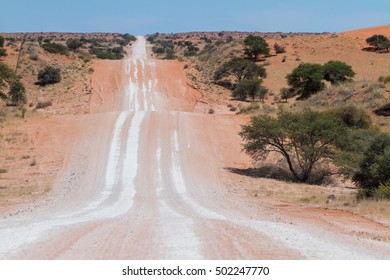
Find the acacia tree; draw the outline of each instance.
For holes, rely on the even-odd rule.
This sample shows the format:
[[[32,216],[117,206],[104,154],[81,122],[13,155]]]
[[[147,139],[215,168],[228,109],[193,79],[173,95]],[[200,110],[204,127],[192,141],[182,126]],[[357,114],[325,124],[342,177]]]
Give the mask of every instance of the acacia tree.
[[[356,73],[352,70],[352,67],[340,61],[330,61],[323,65],[323,71],[324,79],[328,81],[332,84],[335,84],[339,82],[343,82],[348,80],[354,77]]]
[[[255,61],[257,61],[259,56],[262,55],[269,55],[270,53],[270,49],[268,44],[262,37],[258,36],[248,35],[244,40],[245,47],[244,51],[246,55]]]
[[[245,101],[248,95],[251,97],[253,101],[255,100],[256,96],[259,96],[260,90],[261,80],[257,78],[253,78],[255,79],[245,79],[240,82],[235,89],[233,93],[233,96],[241,100],[241,101]]]
[[[324,77],[322,65],[318,64],[304,63],[295,68],[290,74],[286,76],[288,84],[295,93],[296,95],[300,95],[299,99],[306,99],[315,93],[323,89],[325,85],[322,81]]]
[[[390,40],[386,37],[383,35],[374,35],[366,39],[366,42],[370,45],[374,47],[377,51],[386,49],[388,52],[390,48]]]
[[[241,132],[239,133],[244,142],[243,150],[251,156],[255,160],[265,159],[269,153],[273,152],[281,154],[286,160],[290,171],[293,177],[297,180],[303,182],[308,182],[314,169],[322,159],[329,158],[334,144],[338,142],[345,133],[346,129],[344,125],[337,119],[329,114],[318,112],[307,111],[303,113],[289,113],[283,112],[276,118],[267,115],[263,115],[252,117],[250,124],[242,126]]]
[[[249,60],[235,57],[229,61],[224,63],[215,73],[214,78],[215,80],[219,80],[225,77],[232,76],[236,78],[236,82],[239,83],[245,79],[252,79],[256,77],[261,77],[266,78],[266,71],[264,67],[257,64]]]

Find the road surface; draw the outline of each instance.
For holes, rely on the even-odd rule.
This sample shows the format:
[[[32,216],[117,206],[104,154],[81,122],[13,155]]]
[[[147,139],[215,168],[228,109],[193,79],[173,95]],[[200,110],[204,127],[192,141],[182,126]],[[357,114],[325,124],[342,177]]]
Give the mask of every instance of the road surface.
[[[0,257],[4,259],[386,259],[390,258],[390,248],[389,243],[359,236],[341,226],[318,217],[314,214],[289,215],[289,211],[277,210],[272,207],[228,192],[225,186],[227,178],[224,174],[222,148],[226,151],[229,137],[237,137],[236,132],[228,129],[235,124],[231,117],[191,113],[186,102],[186,84],[157,70],[157,62],[148,55],[145,39],[138,36],[124,70],[128,78],[126,89],[120,97],[118,109],[79,118],[93,119],[92,136],[80,140],[80,146],[73,156],[57,184],[53,193],[45,202],[4,216],[0,224]],[[177,92],[168,93],[163,81],[173,80]]]

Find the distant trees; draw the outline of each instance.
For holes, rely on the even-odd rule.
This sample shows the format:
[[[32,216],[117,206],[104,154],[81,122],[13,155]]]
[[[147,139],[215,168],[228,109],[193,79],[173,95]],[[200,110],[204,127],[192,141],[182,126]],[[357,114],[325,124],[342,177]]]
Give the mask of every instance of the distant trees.
[[[259,65],[252,61],[247,59],[235,57],[228,61],[218,68],[214,75],[214,79],[217,81],[227,77],[233,77],[236,82],[234,86],[233,97],[237,98],[240,100],[245,101],[248,96],[254,101],[256,97],[260,97],[260,99],[263,99],[266,92],[265,88],[261,86],[262,80],[258,78],[266,78],[266,71],[263,66]]]
[[[45,68],[40,70],[38,74],[38,81],[39,85],[44,86],[50,84],[60,83],[61,79],[60,69],[52,67],[53,66],[46,66]]]
[[[0,48],[3,48],[4,47],[5,39],[4,37],[0,35]]]
[[[247,125],[242,126],[240,135],[244,142],[243,148],[254,160],[265,159],[270,152],[276,152],[283,156],[293,177],[297,180],[303,182],[309,182],[313,172],[321,160],[328,158],[332,155],[331,150],[346,133],[346,128],[337,118],[329,114],[319,112],[307,111],[302,113],[291,113],[283,112],[276,118],[267,115],[263,115],[252,117],[251,122]]]
[[[215,80],[219,80],[224,77],[232,76],[235,77],[237,83],[239,83],[245,79],[251,79],[257,77],[261,77],[266,78],[266,71],[264,67],[257,64],[249,60],[242,58],[235,57],[229,61],[224,63],[215,73],[214,78]]]
[[[245,47],[244,51],[246,55],[254,61],[257,61],[259,56],[262,55],[269,55],[270,53],[270,49],[268,44],[262,37],[258,36],[248,35],[244,40]]]
[[[386,37],[383,35],[374,35],[366,39],[366,41],[369,45],[374,47],[376,51],[387,50],[385,51],[389,52],[390,46],[390,40]]]

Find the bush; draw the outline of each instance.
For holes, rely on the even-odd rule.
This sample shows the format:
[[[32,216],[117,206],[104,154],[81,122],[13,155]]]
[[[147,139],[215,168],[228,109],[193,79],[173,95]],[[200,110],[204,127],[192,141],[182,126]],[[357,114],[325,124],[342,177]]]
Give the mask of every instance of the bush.
[[[7,55],[6,49],[0,48],[0,57],[8,56]]]
[[[34,61],[37,61],[39,58],[38,54],[34,53],[30,54],[29,58]]]
[[[363,109],[357,107],[353,105],[348,105],[335,109],[329,111],[329,112],[334,115],[338,118],[343,121],[343,123],[347,125],[348,127],[362,129],[369,129],[372,125],[372,121],[370,115]]]
[[[45,108],[51,106],[52,106],[52,101],[45,101],[41,102],[41,101],[37,103],[36,108],[37,109]]]
[[[4,37],[0,35],[0,48],[3,48],[4,47],[5,39]]]
[[[27,103],[26,95],[25,93],[25,89],[23,85],[20,81],[15,81],[11,83],[9,92],[9,96],[13,105],[19,105]]]
[[[239,113],[249,114],[260,109],[260,105],[257,103],[250,103],[252,104],[245,106],[247,105],[241,104],[239,106]]]
[[[390,181],[386,181],[386,182],[380,184],[378,188],[374,193],[374,198],[378,200],[390,199]]]
[[[275,43],[274,45],[274,49],[277,54],[284,53],[285,53],[285,47],[278,45],[280,44]]]
[[[390,76],[382,76],[378,78],[378,82],[386,84],[390,83]]]
[[[379,134],[372,142],[364,154],[363,159],[360,163],[359,167],[359,171],[354,175],[353,180],[361,190],[359,193],[359,197],[361,198],[365,197],[370,198],[374,198],[376,192],[380,185],[390,181],[390,136],[386,134]]]
[[[50,53],[66,55],[68,54],[68,50],[67,47],[61,44],[51,43],[45,43],[41,45],[41,46],[44,50]]]
[[[66,43],[67,48],[72,51],[76,52],[78,49],[82,47],[83,43],[78,39],[69,38]]]
[[[38,81],[39,85],[44,86],[50,84],[60,83],[61,79],[60,69],[52,67],[53,66],[46,66],[45,68],[40,70],[38,74]]]

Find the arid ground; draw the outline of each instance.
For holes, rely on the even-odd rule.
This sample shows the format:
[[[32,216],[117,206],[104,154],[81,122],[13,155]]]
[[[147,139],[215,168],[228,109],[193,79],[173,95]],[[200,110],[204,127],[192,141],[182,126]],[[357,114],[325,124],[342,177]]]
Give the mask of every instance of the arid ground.
[[[253,166],[251,159],[241,151],[240,126],[249,118],[232,114],[203,114],[198,105],[205,97],[185,75],[182,62],[157,60],[150,55],[150,48],[143,37],[138,37],[125,60],[117,61],[94,61],[94,71],[87,83],[93,93],[79,98],[84,101],[82,108],[70,106],[70,112],[43,117],[33,115],[26,120],[17,120],[18,126],[5,126],[6,134],[15,136],[7,142],[11,150],[3,158],[9,158],[8,169],[15,170],[0,175],[1,220],[0,227],[0,258],[5,259],[386,259],[390,258],[390,227],[388,219],[369,217],[347,211],[299,204],[264,194],[263,190],[288,194],[289,190],[296,190],[304,198],[314,186],[248,176],[239,172]],[[271,76],[266,82],[269,87],[278,90],[277,77]],[[349,40],[357,40],[354,32],[336,35]],[[318,187],[325,196],[340,190]],[[279,74],[288,74],[288,66],[297,62],[291,60]],[[361,67],[361,77],[374,74]],[[310,40],[303,37],[295,40]]]

